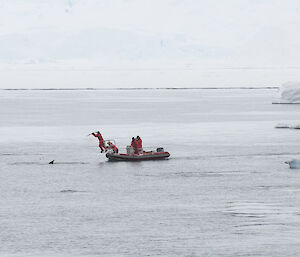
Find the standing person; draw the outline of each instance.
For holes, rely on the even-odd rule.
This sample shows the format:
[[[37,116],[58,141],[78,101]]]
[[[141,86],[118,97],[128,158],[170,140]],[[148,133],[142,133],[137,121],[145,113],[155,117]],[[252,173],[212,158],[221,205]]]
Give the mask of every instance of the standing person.
[[[144,148],[142,146],[142,140],[138,135],[136,138],[137,152],[139,152],[139,148],[140,149]]]
[[[135,154],[139,153],[138,152],[137,147],[137,143],[135,138],[133,136],[132,138],[131,145],[134,149]]]
[[[92,133],[93,136],[98,138],[99,142],[99,148],[101,149],[101,153],[103,153],[103,152],[106,148],[104,142],[104,140],[100,132],[99,131],[96,133]]]
[[[118,153],[118,149],[114,144],[109,141],[108,144],[109,145],[108,148],[113,150],[114,153]]]

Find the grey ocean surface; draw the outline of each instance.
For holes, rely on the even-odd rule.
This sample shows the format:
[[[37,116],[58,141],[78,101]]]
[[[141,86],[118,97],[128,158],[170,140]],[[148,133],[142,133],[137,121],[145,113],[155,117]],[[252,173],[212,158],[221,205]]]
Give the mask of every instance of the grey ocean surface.
[[[300,105],[271,105],[272,97],[277,94],[275,89],[233,89],[234,90],[130,90],[34,91],[0,91],[0,256],[7,256],[300,256],[300,170],[290,170],[284,161],[300,156],[300,130],[273,129],[278,122],[300,123]],[[99,129],[105,138],[115,139],[118,146],[124,151],[132,136],[141,135],[145,147],[154,148],[160,145],[172,154],[170,160],[129,163],[110,163],[99,152],[97,140],[85,135]],[[57,164],[47,165],[50,160],[55,160]]]

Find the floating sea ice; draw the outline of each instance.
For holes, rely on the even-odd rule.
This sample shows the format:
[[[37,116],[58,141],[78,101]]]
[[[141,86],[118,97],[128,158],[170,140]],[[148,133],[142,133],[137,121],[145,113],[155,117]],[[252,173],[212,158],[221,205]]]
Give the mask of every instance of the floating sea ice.
[[[300,160],[298,159],[293,159],[293,160],[285,162],[285,163],[289,164],[290,168],[293,169],[300,169]]]
[[[279,93],[280,94],[279,98],[274,100],[273,103],[276,104],[300,104],[300,82],[287,82],[281,85]]]
[[[300,125],[299,124],[297,125],[291,125],[283,123],[279,123],[274,127],[276,128],[280,128],[280,129],[284,128],[295,129],[300,129]]]
[[[292,129],[300,129],[300,125],[294,125],[296,126],[291,126]]]
[[[274,127],[277,128],[290,128],[292,127],[288,124],[283,123],[279,123]]]

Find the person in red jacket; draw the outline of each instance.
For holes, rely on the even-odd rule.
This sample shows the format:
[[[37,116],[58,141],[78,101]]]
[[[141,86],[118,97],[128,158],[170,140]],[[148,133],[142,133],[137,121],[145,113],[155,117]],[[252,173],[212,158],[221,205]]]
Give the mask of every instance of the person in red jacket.
[[[136,138],[137,152],[139,152],[139,148],[140,149],[144,148],[142,146],[142,140],[138,135]]]
[[[114,153],[118,153],[118,149],[113,143],[109,142],[108,143],[108,148],[113,150]]]
[[[92,133],[93,136],[98,138],[99,142],[99,148],[101,149],[101,153],[103,153],[104,149],[105,151],[106,149],[105,145],[104,140],[100,132],[99,131],[96,133]]]
[[[136,140],[133,136],[132,138],[131,145],[134,149],[135,154],[139,153],[137,151],[137,145]]]

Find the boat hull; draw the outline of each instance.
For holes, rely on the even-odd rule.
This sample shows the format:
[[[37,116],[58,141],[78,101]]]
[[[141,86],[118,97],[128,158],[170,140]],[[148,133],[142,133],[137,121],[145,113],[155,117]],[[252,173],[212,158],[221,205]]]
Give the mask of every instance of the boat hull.
[[[167,152],[151,152],[153,153],[135,154],[130,155],[126,154],[111,153],[107,153],[106,156],[107,157],[109,161],[141,161],[156,160],[160,160],[168,158],[171,155]]]

